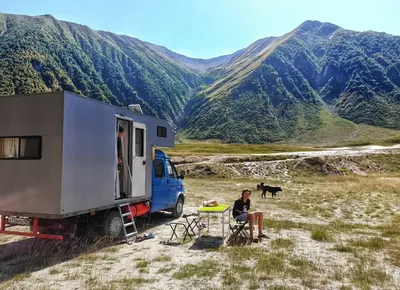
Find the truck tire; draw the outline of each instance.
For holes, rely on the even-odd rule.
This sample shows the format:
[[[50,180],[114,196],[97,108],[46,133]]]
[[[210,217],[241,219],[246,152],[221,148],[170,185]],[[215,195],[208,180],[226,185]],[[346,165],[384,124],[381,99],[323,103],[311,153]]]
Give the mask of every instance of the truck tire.
[[[181,217],[181,216],[183,212],[183,206],[184,202],[182,197],[181,195],[178,199],[176,204],[172,211],[172,215],[174,218],[178,218]]]
[[[106,216],[104,222],[104,226],[103,231],[106,236],[115,239],[119,238],[123,236],[123,225],[121,217],[118,211],[110,211]]]

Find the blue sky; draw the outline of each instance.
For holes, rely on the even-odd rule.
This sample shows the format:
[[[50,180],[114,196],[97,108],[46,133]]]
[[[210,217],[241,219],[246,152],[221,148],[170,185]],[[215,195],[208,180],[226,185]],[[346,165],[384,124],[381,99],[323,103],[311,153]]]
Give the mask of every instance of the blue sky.
[[[96,0],[0,0],[0,12],[16,14],[33,15],[51,14],[58,19],[86,25],[97,30],[104,30],[136,37],[142,40],[154,43],[191,57],[208,58],[230,53],[245,47],[258,39],[270,36],[279,36],[293,29],[306,20],[316,20],[333,23],[347,29],[362,31],[371,30],[400,35],[400,0],[333,0],[263,0],[148,0]]]

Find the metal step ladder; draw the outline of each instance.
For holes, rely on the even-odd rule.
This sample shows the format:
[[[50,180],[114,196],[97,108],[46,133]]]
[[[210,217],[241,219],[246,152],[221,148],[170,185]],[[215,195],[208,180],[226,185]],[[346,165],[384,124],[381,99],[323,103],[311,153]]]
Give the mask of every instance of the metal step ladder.
[[[120,203],[122,204],[118,204],[118,207],[122,221],[124,234],[127,244],[132,244],[129,240],[129,238],[135,235],[137,235],[137,230],[135,222],[131,211],[130,206],[128,203]],[[128,232],[126,228],[131,227],[134,229],[132,231]],[[130,220],[129,220],[125,217],[130,217]]]

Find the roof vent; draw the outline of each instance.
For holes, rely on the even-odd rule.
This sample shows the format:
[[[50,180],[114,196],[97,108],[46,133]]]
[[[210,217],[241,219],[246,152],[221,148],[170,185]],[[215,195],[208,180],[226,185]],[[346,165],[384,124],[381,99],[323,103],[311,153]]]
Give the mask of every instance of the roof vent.
[[[132,104],[128,106],[129,110],[140,113],[141,114],[143,114],[143,112],[141,108],[140,104]]]

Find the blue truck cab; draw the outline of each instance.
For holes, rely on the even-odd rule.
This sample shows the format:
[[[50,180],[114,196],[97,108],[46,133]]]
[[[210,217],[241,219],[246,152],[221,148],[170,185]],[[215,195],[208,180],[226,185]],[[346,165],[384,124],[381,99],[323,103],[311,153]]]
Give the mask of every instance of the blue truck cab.
[[[184,171],[181,171],[179,175],[175,167],[175,166],[167,154],[160,150],[156,149],[153,161],[152,172],[152,192],[150,214],[159,211],[168,211],[172,213],[173,217],[180,217],[182,214],[186,195],[183,183],[184,175]]]

